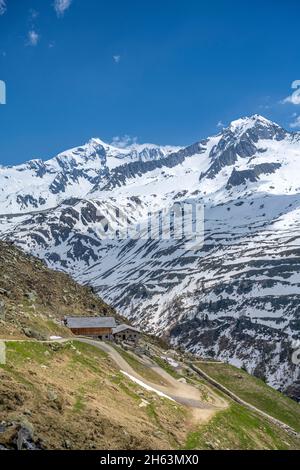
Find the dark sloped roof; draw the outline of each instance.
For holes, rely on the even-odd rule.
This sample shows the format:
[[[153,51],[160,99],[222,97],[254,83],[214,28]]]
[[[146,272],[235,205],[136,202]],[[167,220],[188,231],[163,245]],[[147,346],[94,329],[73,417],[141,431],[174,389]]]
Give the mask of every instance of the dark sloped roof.
[[[112,317],[66,317],[66,323],[69,328],[113,328],[116,326],[115,319]]]
[[[123,324],[120,325],[113,329],[113,334],[115,334],[119,333],[128,329],[136,332],[140,332],[140,330],[129,325]]]

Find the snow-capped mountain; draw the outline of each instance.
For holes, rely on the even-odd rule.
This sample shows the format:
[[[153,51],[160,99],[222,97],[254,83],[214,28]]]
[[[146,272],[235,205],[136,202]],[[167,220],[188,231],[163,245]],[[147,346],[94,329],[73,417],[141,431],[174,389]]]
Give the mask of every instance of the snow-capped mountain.
[[[162,147],[151,144],[138,145],[134,144],[125,148],[118,148],[105,143],[99,139],[91,139],[87,144],[64,152],[47,161],[36,159],[14,167],[0,167],[0,210],[2,214],[16,214],[55,207],[66,198],[75,197],[83,198],[92,190],[105,182],[116,167],[122,167],[134,162],[155,162],[180,149],[168,146]]]
[[[227,360],[265,378],[273,386],[287,391],[292,396],[300,397],[299,365],[292,362],[293,340],[299,339],[300,285],[300,184],[298,180],[300,169],[300,133],[290,133],[260,115],[236,120],[218,134],[185,148],[141,146],[119,149],[94,139],[84,146],[66,152],[47,162],[35,161],[13,168],[1,168],[0,228],[2,238],[8,238],[30,252],[45,259],[51,267],[69,272],[80,282],[92,284],[102,296],[138,324],[152,332],[170,337],[173,342],[201,355]],[[129,222],[146,228],[150,214],[168,210],[179,202],[197,203],[205,206],[204,245],[188,250],[185,238],[146,237],[109,238],[102,229],[102,222],[113,225],[118,211],[122,210]]]

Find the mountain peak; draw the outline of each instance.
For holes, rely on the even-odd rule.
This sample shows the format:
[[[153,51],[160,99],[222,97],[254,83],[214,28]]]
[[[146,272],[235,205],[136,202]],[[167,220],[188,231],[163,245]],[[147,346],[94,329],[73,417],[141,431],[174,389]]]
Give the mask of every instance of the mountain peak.
[[[229,129],[234,133],[243,131],[243,133],[249,129],[250,129],[257,126],[264,127],[275,127],[280,128],[277,124],[270,120],[258,114],[253,114],[255,115],[245,117],[232,121],[230,125],[229,124]]]
[[[287,134],[285,130],[276,123],[258,114],[253,114],[255,115],[245,117],[232,121],[230,125],[222,132],[223,136],[227,139],[231,139],[233,134],[235,139],[239,140],[245,136],[256,142],[261,139],[262,140],[274,140],[281,140],[285,138]]]

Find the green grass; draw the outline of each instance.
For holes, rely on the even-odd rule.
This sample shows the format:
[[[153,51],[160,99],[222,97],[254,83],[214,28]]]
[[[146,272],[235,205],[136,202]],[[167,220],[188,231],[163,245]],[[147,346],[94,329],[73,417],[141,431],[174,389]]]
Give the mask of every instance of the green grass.
[[[84,400],[84,391],[82,390],[80,390],[77,395],[76,398],[73,408],[73,411],[77,413],[79,413],[85,409],[86,407]]]
[[[103,365],[107,358],[107,354],[94,346],[90,345],[86,343],[82,343],[78,341],[73,341],[69,343],[66,343],[68,348],[70,352],[70,362],[69,367],[75,371],[79,366],[83,369],[102,375],[103,373]]]
[[[300,433],[300,405],[267,385],[261,380],[250,375],[244,371],[227,364],[204,364],[202,363],[197,366],[214,379],[236,394],[242,399],[253,405],[261,410],[282,421]]]
[[[120,371],[112,376],[110,376],[110,381],[118,386],[124,393],[132,398],[137,401],[141,401],[141,398],[137,391],[139,389],[138,385],[133,382],[132,381],[127,379]]]
[[[146,408],[147,413],[151,420],[152,419],[160,428],[160,422],[159,422],[157,414],[154,403],[150,403]]]
[[[49,319],[45,321],[45,326],[46,324],[47,329],[52,336],[60,336],[65,337],[67,334],[68,336],[68,329],[65,327],[61,325],[60,325],[56,322],[53,320]]]
[[[72,343],[76,348],[76,349],[85,354],[88,354],[89,356],[93,356],[94,360],[95,358],[99,359],[103,359],[108,357],[108,354],[95,346],[92,345],[87,343],[81,342],[73,339]]]
[[[50,363],[54,356],[60,352],[69,353],[70,361],[70,367],[74,369],[80,365],[86,369],[94,372],[101,373],[102,370],[101,365],[107,357],[106,353],[88,344],[77,341],[72,341],[64,343],[41,343],[33,340],[31,341],[23,341],[25,342],[11,341],[6,343],[6,351],[7,363],[6,367],[9,367],[11,363],[15,366],[21,365],[26,362],[35,362],[41,365],[46,365]]]
[[[148,367],[141,362],[132,355],[121,348],[117,346],[114,346],[115,348],[119,353],[134,370],[140,375],[144,378],[153,383],[158,385],[163,384],[165,383],[163,378],[158,374],[150,367]]]
[[[0,365],[0,368],[8,373],[18,382],[24,385],[31,390],[35,390],[35,394],[40,395],[40,391],[38,387],[31,381],[27,380],[23,377],[22,373],[15,370],[12,364],[8,364],[4,365]]]
[[[182,378],[183,376],[176,371],[170,364],[163,359],[157,356],[156,356],[153,358],[157,365],[163,369],[169,374],[176,379]]]
[[[127,395],[133,399],[137,401],[139,401],[141,400],[140,396],[136,393],[135,392],[129,384],[126,384],[122,382],[120,382],[119,385],[120,389]]]
[[[53,351],[48,345],[44,343],[40,343],[33,341],[27,341],[21,342],[14,341],[6,343],[7,350],[6,351],[7,363],[12,362],[15,364],[22,364],[23,362],[31,360],[40,364],[47,364],[49,358],[53,355]]]
[[[189,434],[184,448],[190,450],[195,449],[222,449],[243,450],[262,449],[277,450],[300,449],[300,441],[258,415],[235,403],[233,403],[229,408],[220,412],[205,425]]]
[[[26,326],[31,330],[37,334],[38,339],[42,339],[46,340],[52,335],[66,337],[68,334],[68,329],[58,323],[52,319],[48,319],[47,314],[40,313],[38,316],[36,313],[37,310],[41,313],[40,308],[33,311],[33,304],[28,301],[22,305],[22,309],[27,315]]]

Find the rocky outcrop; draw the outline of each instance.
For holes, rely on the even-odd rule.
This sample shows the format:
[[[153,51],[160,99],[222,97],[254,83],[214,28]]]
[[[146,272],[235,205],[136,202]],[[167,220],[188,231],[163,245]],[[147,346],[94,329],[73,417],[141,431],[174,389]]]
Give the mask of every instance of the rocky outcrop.
[[[234,186],[238,186],[242,184],[246,184],[248,182],[257,182],[261,175],[268,175],[274,173],[277,169],[281,168],[281,163],[263,163],[258,165],[254,165],[252,169],[244,170],[239,171],[234,168],[225,188],[230,190]]]

